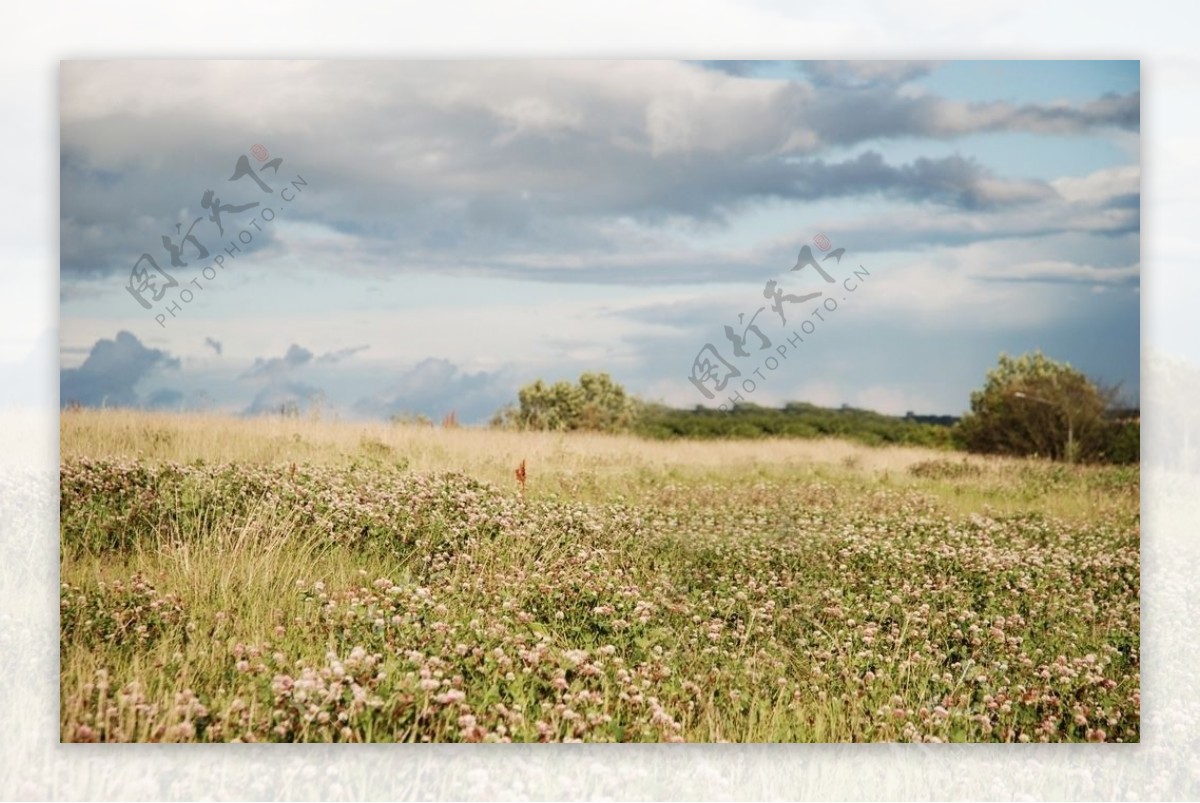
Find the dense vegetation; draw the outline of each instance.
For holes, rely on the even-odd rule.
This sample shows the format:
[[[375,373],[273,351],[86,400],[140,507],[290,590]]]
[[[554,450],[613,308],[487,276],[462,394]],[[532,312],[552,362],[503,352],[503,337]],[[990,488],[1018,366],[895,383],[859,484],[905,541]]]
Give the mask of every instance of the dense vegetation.
[[[757,438],[774,437],[797,438],[836,437],[857,441],[868,445],[901,444],[946,448],[952,446],[950,425],[923,422],[914,418],[901,418],[849,407],[831,409],[793,401],[779,410],[755,405],[738,405],[727,411],[698,407],[691,411],[656,405],[645,406],[631,428],[636,434],[656,438]]]
[[[521,430],[625,432],[632,427],[639,413],[640,404],[606,373],[583,373],[577,383],[559,381],[548,385],[540,379],[520,389],[516,406],[507,407],[498,412],[492,421],[493,426]]]
[[[64,412],[61,484],[61,738],[66,741],[1137,741],[1140,737],[1140,582],[1137,469],[964,456],[913,447],[875,449],[832,440],[660,442],[626,436],[496,431],[451,427],[340,424],[284,418],[254,422],[119,411]],[[512,467],[528,458],[529,492],[519,494]]]
[[[987,374],[985,386],[971,395],[971,411],[960,420],[952,416],[920,415],[892,416],[844,405],[838,410],[795,401],[777,409],[745,403],[724,410],[702,407],[679,409],[635,399],[606,373],[583,373],[577,383],[536,381],[520,389],[517,404],[502,409],[491,421],[493,427],[522,431],[571,431],[626,432],[653,439],[738,439],[838,437],[870,445],[906,445],[963,450],[985,454],[1038,456],[1060,461],[1121,464],[1138,463],[1140,455],[1140,426],[1136,412],[1118,408],[1116,388],[1103,388],[1066,363],[1057,363],[1037,352],[1017,358],[1000,355],[999,365]]]
[[[971,410],[956,426],[956,441],[970,451],[987,454],[1032,455],[1068,462],[1096,462],[1129,463],[1138,461],[1140,428],[1137,421],[1124,418],[1117,409],[1118,388],[1102,386],[1068,364],[1054,361],[1037,351],[1016,358],[1001,353],[998,365],[987,373],[985,386],[971,395]]]

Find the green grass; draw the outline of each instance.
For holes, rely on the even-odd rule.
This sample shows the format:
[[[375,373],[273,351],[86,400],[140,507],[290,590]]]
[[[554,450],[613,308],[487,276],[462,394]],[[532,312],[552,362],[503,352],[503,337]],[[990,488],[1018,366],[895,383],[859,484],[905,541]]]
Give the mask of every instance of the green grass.
[[[711,442],[692,452],[629,439],[429,430],[372,430],[322,423],[278,433],[232,420],[202,441],[191,418],[67,413],[63,418],[62,521],[61,737],[81,741],[719,741],[1138,741],[1140,728],[1138,471],[1134,468],[1098,468],[829,446],[798,459],[790,446]],[[523,454],[534,455],[525,497],[510,473]]]

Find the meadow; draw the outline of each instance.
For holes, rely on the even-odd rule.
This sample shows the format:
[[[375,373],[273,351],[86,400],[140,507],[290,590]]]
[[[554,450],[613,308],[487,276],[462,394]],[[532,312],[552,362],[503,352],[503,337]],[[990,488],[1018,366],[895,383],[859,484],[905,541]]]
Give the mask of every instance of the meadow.
[[[1042,461],[978,457],[914,446],[870,446],[831,439],[649,440],[623,435],[533,433],[271,417],[249,419],[112,410],[64,410],[61,421],[60,733],[62,741],[697,741],[784,742],[867,741],[1138,741],[1140,728],[1139,469],[1135,466],[1070,466]]]

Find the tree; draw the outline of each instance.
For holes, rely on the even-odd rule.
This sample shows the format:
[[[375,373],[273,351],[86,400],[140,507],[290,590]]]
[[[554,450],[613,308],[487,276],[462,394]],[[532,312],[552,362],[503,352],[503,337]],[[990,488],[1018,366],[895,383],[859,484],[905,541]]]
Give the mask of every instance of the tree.
[[[970,451],[1014,455],[1038,455],[1066,462],[1104,460],[1110,427],[1105,414],[1116,397],[1116,389],[1102,388],[1068,364],[1054,361],[1037,351],[1015,358],[1001,353],[998,366],[988,372],[985,387],[971,394],[971,412],[962,419],[956,429],[956,438]]]
[[[521,388],[518,393],[518,406],[505,408],[492,419],[493,426],[510,427],[520,429],[562,431],[581,430],[613,432],[627,430],[632,423],[636,412],[636,402],[606,373],[583,373],[577,385],[565,380],[548,385],[540,379]]]

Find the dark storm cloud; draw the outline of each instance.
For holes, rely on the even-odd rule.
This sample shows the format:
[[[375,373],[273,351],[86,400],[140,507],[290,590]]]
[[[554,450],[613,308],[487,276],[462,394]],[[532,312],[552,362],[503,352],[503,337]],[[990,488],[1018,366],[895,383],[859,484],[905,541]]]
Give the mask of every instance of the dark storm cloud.
[[[137,384],[159,370],[180,368],[180,361],[163,350],[148,348],[135,336],[127,331],[119,331],[114,339],[101,339],[94,344],[87,358],[79,368],[60,370],[60,402],[64,405],[74,402],[86,406],[140,406],[142,402],[136,390]]]

